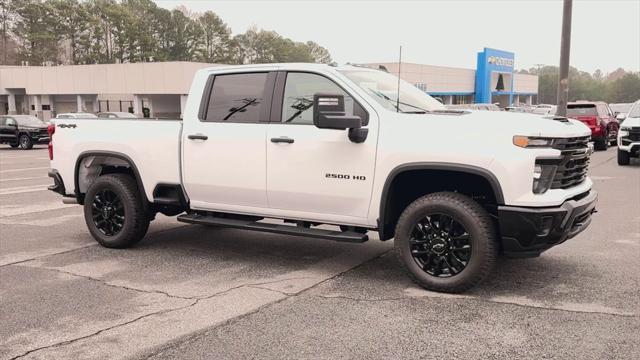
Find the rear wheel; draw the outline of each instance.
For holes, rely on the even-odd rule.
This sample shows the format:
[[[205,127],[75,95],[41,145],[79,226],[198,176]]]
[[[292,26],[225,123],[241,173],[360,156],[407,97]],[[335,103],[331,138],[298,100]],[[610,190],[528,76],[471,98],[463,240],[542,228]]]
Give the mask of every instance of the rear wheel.
[[[605,151],[607,150],[609,145],[609,141],[608,134],[604,134],[606,135],[604,137],[599,139],[595,139],[594,144],[594,149],[600,151]]]
[[[143,201],[134,179],[126,174],[110,174],[99,177],[89,188],[85,196],[84,209],[85,220],[90,232],[97,242],[108,248],[124,248],[133,245],[142,239],[148,230],[149,220],[144,208]]]
[[[28,135],[24,134],[21,134],[19,138],[18,143],[18,147],[22,150],[29,150],[33,148],[33,143],[31,139]]]
[[[398,221],[395,234],[395,253],[410,277],[419,285],[430,290],[455,293],[464,291],[478,284],[490,274],[494,266],[498,251],[494,225],[488,213],[477,202],[462,194],[447,192],[441,192],[425,196],[415,201],[405,209]]]
[[[630,162],[630,153],[626,151],[618,150],[617,155],[617,161],[619,165],[628,165]]]

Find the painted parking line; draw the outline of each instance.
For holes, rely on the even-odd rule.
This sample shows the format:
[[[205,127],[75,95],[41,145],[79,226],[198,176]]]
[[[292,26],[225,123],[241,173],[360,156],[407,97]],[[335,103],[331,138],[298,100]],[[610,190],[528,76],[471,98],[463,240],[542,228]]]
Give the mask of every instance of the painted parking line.
[[[24,171],[41,170],[50,169],[50,167],[35,167],[33,168],[26,168],[16,169],[4,170],[0,170],[0,173],[10,173]]]
[[[15,194],[33,192],[42,191],[46,191],[47,189],[47,185],[42,184],[40,185],[27,186],[19,187],[14,187],[10,188],[0,189],[0,195],[4,195]]]
[[[62,201],[56,201],[43,204],[23,205],[0,205],[0,216],[4,217],[9,216],[14,216],[42,212],[46,211],[63,209],[71,207],[79,206],[75,204],[63,204]]]
[[[45,176],[40,176],[36,177],[32,177],[14,178],[0,178],[0,182],[15,181],[24,181],[28,180],[45,179],[49,179],[49,177]]]

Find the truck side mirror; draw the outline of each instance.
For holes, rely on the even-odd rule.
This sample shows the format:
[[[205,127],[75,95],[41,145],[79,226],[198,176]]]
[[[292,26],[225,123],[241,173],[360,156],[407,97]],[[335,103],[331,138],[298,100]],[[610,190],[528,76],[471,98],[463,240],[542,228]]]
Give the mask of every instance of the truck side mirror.
[[[619,113],[616,115],[616,119],[620,121],[624,121],[626,118],[626,114],[624,113]]]
[[[361,143],[366,140],[368,133],[368,129],[362,127],[362,119],[358,116],[345,114],[344,96],[340,94],[324,94],[318,93],[314,94],[313,109],[314,110],[313,121],[315,126],[322,129],[331,129],[342,130],[349,129],[349,139],[355,143]]]

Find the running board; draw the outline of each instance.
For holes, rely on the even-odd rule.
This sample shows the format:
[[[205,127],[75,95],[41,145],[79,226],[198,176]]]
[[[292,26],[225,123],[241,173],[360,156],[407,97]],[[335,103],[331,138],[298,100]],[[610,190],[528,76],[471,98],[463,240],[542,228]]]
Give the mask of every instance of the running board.
[[[368,235],[350,231],[336,231],[303,227],[266,223],[243,220],[224,218],[195,214],[185,214],[177,217],[178,221],[187,223],[205,225],[212,225],[224,227],[282,234],[287,235],[302,236],[343,242],[360,243],[368,241]]]

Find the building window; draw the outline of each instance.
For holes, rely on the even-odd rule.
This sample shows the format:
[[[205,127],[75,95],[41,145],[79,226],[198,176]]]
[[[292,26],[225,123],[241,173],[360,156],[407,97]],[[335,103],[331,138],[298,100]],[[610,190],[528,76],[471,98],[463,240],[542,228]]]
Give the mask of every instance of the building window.
[[[425,83],[418,83],[414,84],[415,86],[416,87],[420,90],[424,92],[428,91],[427,90],[427,84]]]
[[[48,104],[44,105],[42,105],[42,110],[45,111],[49,111],[51,110],[51,106]]]

